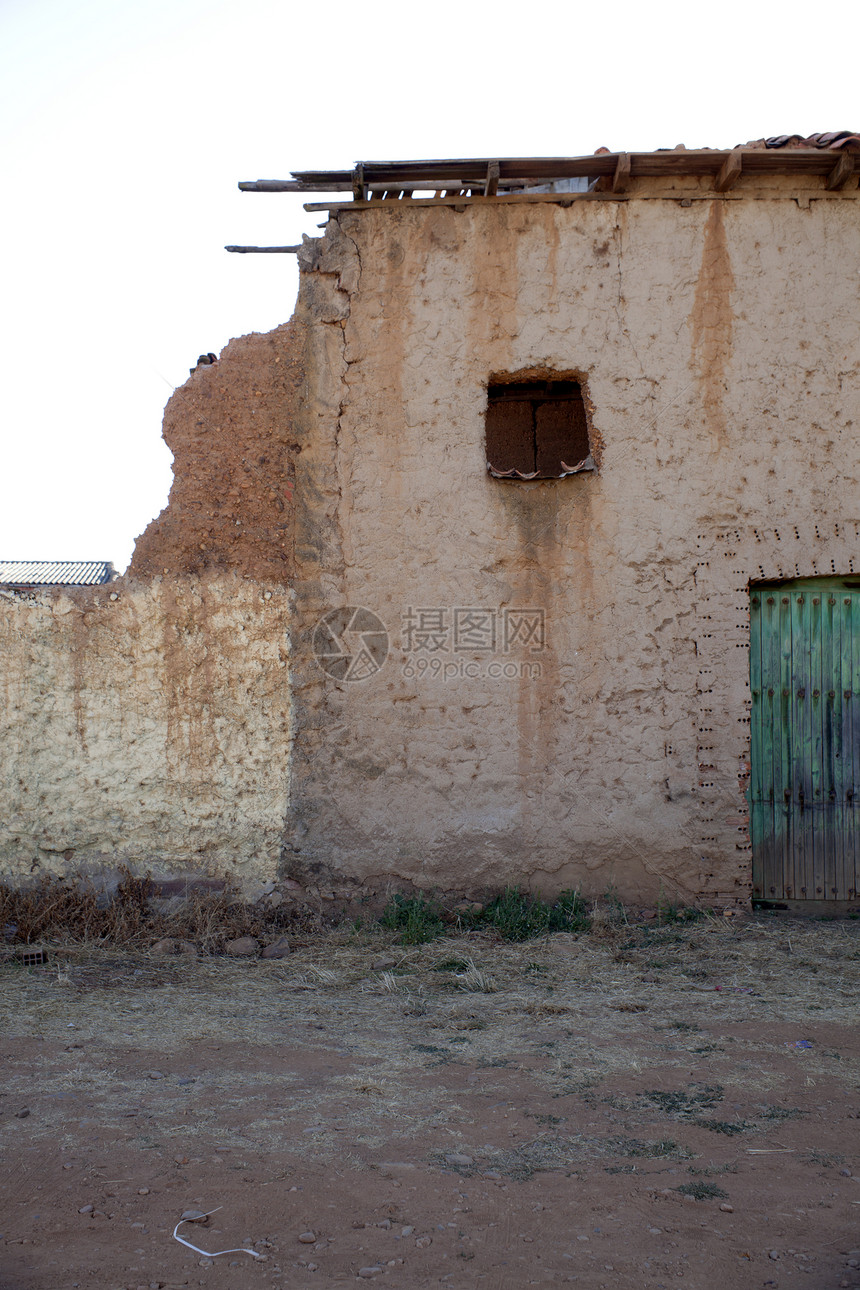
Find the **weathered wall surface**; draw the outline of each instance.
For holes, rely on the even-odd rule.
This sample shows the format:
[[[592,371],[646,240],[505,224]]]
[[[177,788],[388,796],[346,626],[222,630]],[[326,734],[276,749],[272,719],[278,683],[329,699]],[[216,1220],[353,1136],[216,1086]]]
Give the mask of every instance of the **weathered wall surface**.
[[[298,319],[310,332],[309,396],[318,410],[296,457],[295,759],[288,833],[293,873],[317,864],[371,881],[393,876],[425,886],[493,887],[525,879],[547,891],[570,885],[655,899],[660,886],[686,897],[748,896],[751,867],[744,795],[748,765],[748,580],[854,568],[860,515],[855,446],[860,360],[855,267],[860,259],[855,200],[797,200],[777,187],[768,197],[649,200],[374,208],[339,214],[324,239],[305,247]],[[483,421],[491,375],[535,371],[580,372],[587,385],[599,472],[558,481],[513,484],[486,476]],[[324,675],[312,655],[312,629],[319,616],[337,605],[363,605],[379,615],[390,631],[392,653],[374,677],[349,684]],[[452,621],[457,607],[494,611],[498,631],[506,610],[537,607],[546,615],[545,649],[457,650]],[[435,647],[418,648],[408,630],[419,610],[445,611]],[[515,665],[492,676],[491,661]]]
[[[288,668],[289,594],[285,588],[258,585],[235,574],[153,580],[149,585],[120,582],[99,588],[50,593],[32,601],[0,596],[0,742],[4,769],[0,786],[0,865],[7,874],[109,869],[124,861],[156,873],[231,874],[241,882],[261,882],[276,876],[288,795],[290,716]]]
[[[216,366],[200,366],[166,404],[162,435],[174,455],[174,480],[167,506],[138,540],[127,576],[142,579],[224,569],[238,570],[249,577],[283,583],[292,574],[293,512],[291,501],[294,479],[295,427],[303,402],[305,337],[301,327],[293,321],[266,334],[252,334],[229,342]]]
[[[0,863],[15,873],[136,862],[171,871],[231,871],[252,882],[281,874],[477,891],[525,881],[547,893],[573,884],[594,895],[613,885],[624,898],[747,898],[751,864],[745,795],[749,767],[748,582],[856,570],[860,527],[856,439],[860,342],[854,269],[860,262],[856,196],[796,196],[784,178],[767,194],[712,197],[693,184],[677,195],[575,201],[376,207],[344,212],[301,251],[302,282],[295,320],[270,334],[230,342],[218,366],[200,369],[170,402],[164,423],[176,475],[169,506],[140,539],[128,577],[111,587],[0,603],[0,731],[5,767],[0,799]],[[555,481],[505,482],[487,477],[483,425],[490,378],[574,373],[585,385],[597,472]],[[380,617],[391,639],[387,661],[352,682],[325,672],[313,649],[320,617],[346,606],[363,606]],[[341,637],[344,652],[360,648],[361,632]],[[285,662],[290,633],[292,699]]]

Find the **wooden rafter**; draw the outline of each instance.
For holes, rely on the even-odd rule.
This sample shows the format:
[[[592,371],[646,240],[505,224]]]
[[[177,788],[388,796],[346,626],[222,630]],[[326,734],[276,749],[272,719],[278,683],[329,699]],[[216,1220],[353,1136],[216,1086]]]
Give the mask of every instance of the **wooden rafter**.
[[[717,192],[725,192],[732,188],[740,177],[743,169],[743,149],[739,147],[731,151],[726,157],[716,178],[714,187]]]
[[[630,154],[626,153],[618,153],[617,160],[611,186],[612,192],[625,192],[631,175],[631,161]]]
[[[828,175],[825,186],[827,190],[837,190],[843,187],[855,173],[855,154],[845,151],[840,154],[839,159]]]
[[[574,178],[587,179],[590,192],[610,192],[624,194],[632,177],[673,182],[685,177],[704,180],[718,192],[728,192],[743,176],[752,190],[757,182],[775,175],[789,175],[801,182],[822,178],[830,191],[842,188],[857,174],[857,151],[833,151],[807,147],[794,149],[738,148],[732,150],[676,149],[645,153],[603,153],[581,157],[444,159],[421,161],[366,161],[347,171],[295,171],[290,179],[243,181],[239,186],[242,191],[348,193],[359,202],[382,193],[425,191],[441,195],[505,196],[551,185],[554,181]]]
[[[265,247],[238,245],[228,245],[224,248],[227,252],[243,254],[297,254],[301,249],[301,244],[296,245],[276,246]]]

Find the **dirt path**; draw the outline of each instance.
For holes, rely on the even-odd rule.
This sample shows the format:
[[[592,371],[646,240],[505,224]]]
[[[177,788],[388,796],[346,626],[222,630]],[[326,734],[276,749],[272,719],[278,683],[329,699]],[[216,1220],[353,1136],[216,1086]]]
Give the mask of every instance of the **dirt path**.
[[[0,968],[2,1038],[0,1280],[1,1290],[123,1290],[127,1287],[321,1287],[371,1279],[394,1290],[436,1286],[495,1290],[562,1283],[589,1288],[860,1287],[860,1073],[855,1003],[860,972],[860,923],[713,922],[614,929],[601,938],[560,935],[514,947],[478,938],[439,941],[414,949],[336,936],[308,943],[282,962],[170,959],[102,951],[53,952],[48,968]],[[247,1244],[265,1259],[238,1252],[210,1261],[172,1239],[183,1210],[217,1208],[206,1226],[187,1224],[179,1233],[206,1251]]]

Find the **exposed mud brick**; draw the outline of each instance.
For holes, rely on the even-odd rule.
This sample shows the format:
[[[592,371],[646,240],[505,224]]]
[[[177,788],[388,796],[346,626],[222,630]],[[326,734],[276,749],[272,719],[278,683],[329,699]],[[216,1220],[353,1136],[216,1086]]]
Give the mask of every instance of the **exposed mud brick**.
[[[174,455],[174,480],[167,506],[138,540],[127,576],[131,579],[196,572],[206,569],[231,569],[262,580],[286,581],[292,571],[294,461],[303,383],[303,329],[293,321],[264,335],[254,334],[229,342],[216,365],[199,367],[170,399],[164,415],[163,438]]]

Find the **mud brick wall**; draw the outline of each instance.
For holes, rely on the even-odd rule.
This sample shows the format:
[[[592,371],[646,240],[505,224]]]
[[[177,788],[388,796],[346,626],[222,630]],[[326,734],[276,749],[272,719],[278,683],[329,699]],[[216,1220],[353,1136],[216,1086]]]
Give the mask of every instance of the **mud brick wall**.
[[[0,598],[0,745],[4,754],[0,787],[0,868],[7,874],[112,870],[121,862],[158,874],[230,874],[244,885],[275,877],[288,796],[290,735],[288,592],[228,576],[183,578],[43,594],[35,599]]]
[[[750,894],[748,582],[857,570],[860,551],[857,433],[860,332],[856,303],[860,239],[856,192],[806,191],[784,177],[753,193],[740,186],[719,199],[689,179],[658,194],[637,180],[626,199],[376,206],[340,212],[300,253],[300,298],[291,324],[230,343],[217,366],[199,369],[167,405],[164,434],[176,458],[170,504],[140,539],[128,576],[111,587],[0,604],[0,724],[5,770],[0,799],[0,860],[15,872],[145,857],[176,871],[232,867],[255,880],[273,876],[474,891],[522,882],[549,893],[577,885],[589,896],[614,888],[624,899],[746,900]],[[581,383],[596,470],[560,480],[503,481],[486,474],[485,418],[489,383],[556,376]],[[343,658],[320,660],[320,621],[333,612]],[[359,606],[381,624],[371,638],[345,611]]]
[[[315,862],[370,880],[478,888],[525,881],[548,892],[579,884],[589,895],[613,886],[627,898],[743,899],[751,892],[746,790],[749,765],[748,580],[858,569],[860,504],[856,447],[860,345],[854,266],[860,263],[856,195],[798,197],[783,179],[768,192],[716,199],[695,186],[651,201],[645,188],[629,201],[374,207],[337,214],[320,241],[305,246],[298,314],[314,338],[308,388],[320,412],[296,462],[297,523],[316,540],[296,546],[295,747],[287,861],[297,876]],[[597,471],[560,480],[510,483],[486,475],[484,430],[488,384],[500,378],[543,379],[554,373],[583,381]],[[322,673],[310,647],[313,623],[335,605],[365,606],[388,627],[392,652],[375,676],[341,683]],[[503,647],[505,615],[532,607],[545,616],[544,648]],[[477,635],[457,638],[456,609],[495,614],[496,645]]]

